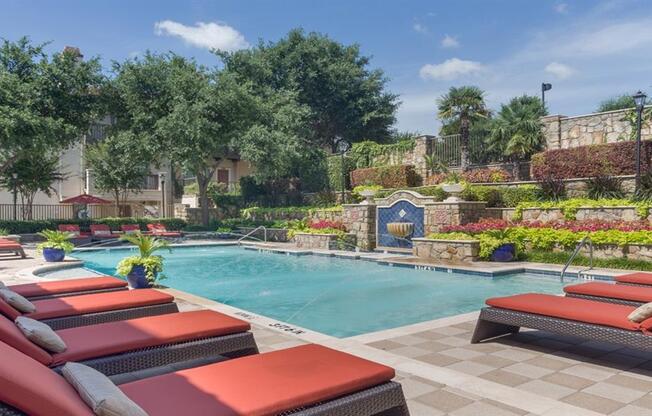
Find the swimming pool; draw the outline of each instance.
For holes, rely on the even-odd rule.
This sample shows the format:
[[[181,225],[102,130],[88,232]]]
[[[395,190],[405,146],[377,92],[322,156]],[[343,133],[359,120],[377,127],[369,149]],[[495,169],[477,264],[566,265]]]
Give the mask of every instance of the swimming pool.
[[[383,265],[374,262],[309,255],[297,256],[251,250],[233,246],[176,247],[171,253],[164,252],[166,281],[162,282],[167,286],[285,322],[337,337],[346,337],[474,311],[482,307],[487,297],[527,292],[561,293],[562,285],[557,277],[534,274],[522,274],[493,277],[441,272]],[[113,276],[117,262],[131,252],[124,249],[74,252],[73,256],[85,261],[85,267]]]

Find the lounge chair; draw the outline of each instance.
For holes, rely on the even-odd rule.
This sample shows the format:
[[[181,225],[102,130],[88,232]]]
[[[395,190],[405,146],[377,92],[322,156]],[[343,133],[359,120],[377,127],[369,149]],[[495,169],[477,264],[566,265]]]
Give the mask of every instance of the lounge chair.
[[[150,234],[161,237],[180,237],[182,236],[181,232],[175,231],[168,231],[164,225],[160,223],[151,223],[146,225],[147,227],[150,233]]]
[[[178,308],[174,301],[174,297],[153,289],[140,289],[134,290],[102,293],[45,299],[32,301],[36,309],[34,313],[22,314],[0,298],[0,313],[12,320],[21,315],[42,321],[54,329],[61,329],[101,323],[177,312]]]
[[[28,340],[13,322],[0,315],[0,341],[18,350],[45,365],[56,369],[68,362],[74,361],[84,363],[107,375],[123,374],[173,364],[189,367],[194,365],[257,353],[258,350],[248,323],[214,311],[203,310],[140,318],[60,330],[56,331],[68,348],[62,353],[51,353]]]
[[[82,232],[80,229],[79,225],[73,224],[59,224],[58,226],[58,230],[62,232],[67,232],[73,234],[74,238],[90,238],[92,233],[88,232]]]
[[[400,384],[391,381],[395,373],[391,368],[322,346],[311,344],[154,376],[131,382],[116,384],[125,394],[151,416],[203,415],[254,416],[281,415],[306,416],[311,415],[410,416]],[[0,345],[0,353],[4,358],[0,363],[0,405],[4,407],[0,414],[43,416],[65,415],[70,416],[92,416],[92,412],[65,379],[36,361],[5,345]]]
[[[631,273],[623,275],[617,276],[614,278],[617,284],[629,285],[640,286],[652,286],[652,273],[636,272],[638,273]]]
[[[123,233],[127,234],[131,234],[141,232],[140,226],[137,224],[122,224],[120,228]]]
[[[90,224],[90,231],[92,239],[97,240],[115,239],[119,237],[120,234],[112,232],[109,226],[105,224]]]
[[[127,282],[121,279],[107,276],[99,276],[97,277],[90,277],[33,283],[21,284],[7,286],[7,288],[31,300],[45,299],[58,297],[75,296],[87,294],[127,290]]]
[[[616,303],[626,305],[638,306],[645,303],[652,302],[652,286],[648,287],[641,287],[630,285],[623,285],[600,282],[590,282],[588,283],[577,284],[564,287],[565,296],[586,299],[604,302]]]
[[[481,310],[471,342],[477,343],[487,339],[518,332],[521,327],[543,330],[550,332],[584,338],[589,340],[609,342],[637,349],[652,350],[652,317],[639,324],[628,320],[627,316],[636,308],[631,306],[543,294],[522,294],[512,296],[488,299],[486,303],[490,306]]]
[[[7,239],[0,238],[0,253],[12,253],[23,258],[27,258],[23,248],[21,244],[15,241]]]

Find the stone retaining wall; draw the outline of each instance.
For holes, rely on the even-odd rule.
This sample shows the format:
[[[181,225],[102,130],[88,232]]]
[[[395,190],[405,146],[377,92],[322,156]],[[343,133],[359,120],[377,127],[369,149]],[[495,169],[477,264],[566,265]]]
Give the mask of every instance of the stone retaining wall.
[[[593,248],[593,254],[594,258],[606,259],[625,258],[631,260],[652,261],[652,246],[646,245],[633,244],[625,246],[609,245],[595,245]],[[589,248],[585,246],[579,252],[584,256],[589,256]]]
[[[376,205],[354,204],[344,205],[343,218],[343,223],[346,229],[356,237],[356,243],[359,248],[369,251],[373,250],[376,246]]]
[[[569,148],[595,144],[613,143],[622,140],[630,140],[632,127],[625,117],[629,110],[617,110],[606,112],[589,114],[580,116],[569,117],[561,115],[551,115],[541,119],[544,126],[544,133],[546,137],[546,150],[564,148]],[[652,139],[652,126],[648,123],[643,125],[641,132],[642,141]]]
[[[342,241],[338,240],[338,234],[318,234],[296,233],[293,240],[297,248],[310,249],[337,250],[346,250],[355,247],[355,236],[351,234],[346,235]]]
[[[593,207],[579,208],[575,216],[577,220],[591,220],[614,221],[637,221],[641,219],[637,213],[635,207],[622,206],[624,207]],[[522,221],[529,221],[554,222],[562,222],[566,220],[561,209],[556,209],[527,208],[522,210]]]
[[[418,257],[426,260],[460,262],[470,262],[479,260],[479,241],[475,240],[436,240],[424,238],[416,238],[412,240],[413,242],[413,254]]]
[[[485,217],[486,202],[477,202],[461,201],[459,202],[445,202],[427,203],[424,208],[424,231],[425,235],[435,232],[439,232],[442,226],[457,225],[461,225],[478,222],[480,219]]]

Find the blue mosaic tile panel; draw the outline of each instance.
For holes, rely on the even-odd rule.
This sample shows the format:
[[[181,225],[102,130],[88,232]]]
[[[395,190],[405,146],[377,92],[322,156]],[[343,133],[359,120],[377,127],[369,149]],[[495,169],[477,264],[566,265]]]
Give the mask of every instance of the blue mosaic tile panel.
[[[412,238],[424,236],[424,208],[416,206],[408,201],[398,201],[390,207],[379,207],[377,210],[377,242],[378,246],[389,247],[412,248]],[[405,239],[396,238],[387,231],[387,224],[393,222],[410,222],[414,224],[414,229],[412,234]]]

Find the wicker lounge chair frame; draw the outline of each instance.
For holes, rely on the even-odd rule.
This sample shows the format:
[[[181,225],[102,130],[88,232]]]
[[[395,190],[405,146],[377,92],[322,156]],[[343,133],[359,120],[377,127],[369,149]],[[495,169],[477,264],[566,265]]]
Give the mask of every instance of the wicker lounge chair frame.
[[[410,416],[402,390],[401,385],[395,382],[388,382],[383,384],[345,396],[305,408],[289,410],[278,415],[283,416],[291,415],[296,416]],[[25,414],[0,401],[0,416],[26,416]]]
[[[0,253],[13,253],[17,256],[19,256],[24,259],[25,257],[26,259],[26,254],[23,249],[22,246],[17,245],[17,246],[4,247],[0,247]]]
[[[145,306],[123,309],[62,317],[58,318],[46,319],[40,321],[44,323],[56,330],[98,324],[108,322],[119,321],[149,316],[155,316],[179,312],[176,302],[165,303],[165,304]]]
[[[119,287],[99,289],[94,289],[77,291],[73,292],[57,293],[32,296],[27,297],[28,300],[38,300],[51,299],[55,298],[77,296],[82,295],[103,293],[129,290],[127,286],[123,287]],[[7,288],[11,289],[11,285]]]
[[[470,343],[478,343],[484,340],[504,335],[517,333],[521,327],[535,329],[597,341],[603,341],[643,350],[652,350],[652,335],[646,335],[639,331],[632,331],[605,326],[546,316],[492,307],[482,308]]]
[[[171,364],[189,362],[208,359],[219,361],[258,353],[258,349],[253,335],[250,331],[222,336],[212,337],[177,343],[144,348],[104,357],[77,361],[93,368],[108,376],[137,372],[143,370],[166,366]],[[62,366],[52,368],[60,373]]]

